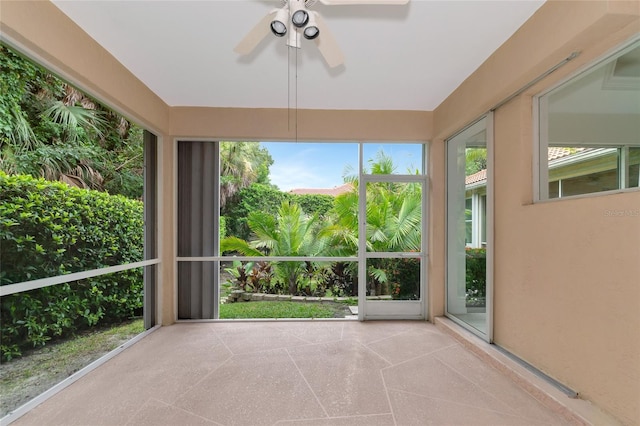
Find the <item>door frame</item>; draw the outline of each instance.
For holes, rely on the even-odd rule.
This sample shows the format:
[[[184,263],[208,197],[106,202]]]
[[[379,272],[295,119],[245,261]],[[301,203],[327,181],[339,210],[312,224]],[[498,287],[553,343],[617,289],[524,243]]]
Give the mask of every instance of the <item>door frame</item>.
[[[421,144],[423,157],[422,173],[418,175],[396,174],[384,175],[364,174],[364,146],[366,142],[360,142],[359,147],[359,191],[358,268],[358,317],[359,321],[372,320],[424,320],[427,316],[428,238],[428,220],[427,216],[429,179],[427,166],[428,152],[428,143]],[[399,252],[395,253],[381,252],[367,252],[366,247],[367,238],[366,231],[367,222],[366,211],[366,185],[373,182],[418,183],[422,185],[421,198],[421,252]],[[373,258],[416,258],[420,260],[420,299],[416,301],[403,300],[393,301],[383,301],[367,300],[366,290],[367,272],[367,260]]]

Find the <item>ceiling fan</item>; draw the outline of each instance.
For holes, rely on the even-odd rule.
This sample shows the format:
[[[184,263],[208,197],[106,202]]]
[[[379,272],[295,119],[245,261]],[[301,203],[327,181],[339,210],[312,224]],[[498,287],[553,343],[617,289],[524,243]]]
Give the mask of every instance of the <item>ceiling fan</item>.
[[[309,9],[318,2],[328,6],[339,5],[406,5],[410,0],[281,0],[282,6],[278,9],[274,9],[261,19],[257,24],[240,42],[235,48],[234,52],[244,55],[251,53],[256,47],[270,32],[279,37],[287,37],[287,45],[291,47],[300,48],[302,37],[309,40],[314,40],[327,64],[332,68],[344,63],[344,56],[337,42],[318,13]]]

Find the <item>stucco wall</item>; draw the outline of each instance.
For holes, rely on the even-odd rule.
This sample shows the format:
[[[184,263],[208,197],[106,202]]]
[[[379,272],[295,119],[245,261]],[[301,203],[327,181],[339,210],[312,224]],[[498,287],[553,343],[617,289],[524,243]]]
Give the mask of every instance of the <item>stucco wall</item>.
[[[306,110],[223,108],[185,107],[174,107],[171,113],[171,133],[183,137],[211,137],[228,138],[234,140],[260,140],[357,141],[364,140],[387,141],[427,141],[433,133],[432,112],[420,111],[333,110]]]
[[[495,210],[494,341],[594,402],[626,424],[640,424],[640,195],[639,191],[533,204],[533,129],[532,96],[546,89],[639,32],[640,2],[548,2],[434,112],[435,141],[444,139],[574,51],[582,52],[577,58],[494,112]]]

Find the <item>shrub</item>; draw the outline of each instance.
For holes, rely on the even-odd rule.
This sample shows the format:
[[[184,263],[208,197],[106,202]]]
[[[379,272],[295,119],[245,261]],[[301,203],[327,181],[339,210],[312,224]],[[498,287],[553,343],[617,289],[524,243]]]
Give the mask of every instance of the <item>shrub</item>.
[[[483,248],[475,249],[466,248],[466,285],[467,303],[478,303],[483,304],[486,297],[486,249]]]
[[[241,239],[249,240],[251,232],[246,221],[250,212],[259,211],[275,216],[283,201],[287,201],[298,204],[306,215],[310,216],[317,213],[321,219],[333,208],[334,197],[326,195],[310,194],[300,195],[281,191],[271,185],[256,183],[240,190],[225,206],[222,212],[225,218],[226,231],[224,236],[235,236]]]
[[[52,182],[21,175],[7,175],[0,171],[0,281],[2,285],[140,261],[143,257],[143,204],[139,201],[95,191],[69,187],[63,183]],[[120,321],[138,313],[142,307],[142,268],[135,269],[11,295],[1,298],[1,342],[3,358],[8,359],[19,354],[24,347],[42,345],[52,338],[100,323]]]

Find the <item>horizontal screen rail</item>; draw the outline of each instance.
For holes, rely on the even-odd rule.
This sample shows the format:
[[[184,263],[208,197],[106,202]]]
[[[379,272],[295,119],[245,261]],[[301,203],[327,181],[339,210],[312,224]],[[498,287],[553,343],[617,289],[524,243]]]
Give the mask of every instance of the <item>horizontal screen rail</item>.
[[[27,291],[66,283],[71,281],[75,281],[128,270],[154,265],[160,263],[160,259],[153,259],[142,261],[85,271],[56,276],[0,286],[0,296],[4,296]]]
[[[296,261],[294,262],[303,261],[326,262],[353,262],[358,261],[358,257],[335,257],[319,256],[315,257],[305,256],[210,256],[206,257],[178,257],[175,259],[179,262],[199,262],[222,261],[239,261],[243,262],[258,261]]]

